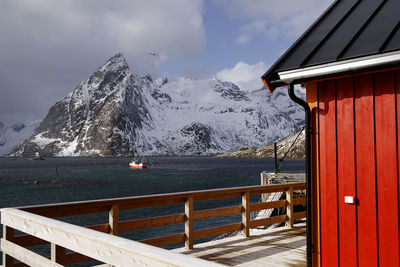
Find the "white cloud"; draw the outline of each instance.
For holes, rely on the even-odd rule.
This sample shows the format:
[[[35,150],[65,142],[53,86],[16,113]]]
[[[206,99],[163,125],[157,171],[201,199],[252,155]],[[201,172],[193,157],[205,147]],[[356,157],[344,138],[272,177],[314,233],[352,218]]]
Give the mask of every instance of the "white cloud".
[[[236,39],[236,44],[242,44],[248,42],[256,36],[260,35],[273,40],[279,36],[283,36],[291,38],[297,37],[305,31],[311,24],[334,0],[278,0],[252,0],[248,1],[238,0],[214,0],[215,3],[226,11],[232,19],[240,20],[242,24],[238,30],[238,35]]]
[[[235,43],[241,45],[239,44],[243,44],[247,43],[252,40],[253,36],[252,34],[244,33],[240,35],[236,38]]]
[[[80,48],[75,50],[78,53],[83,54],[90,51],[103,51],[103,56],[110,56],[114,53],[119,51],[138,64],[143,64],[139,68],[148,69],[153,60],[146,59],[149,52],[155,52],[161,55],[164,60],[171,59],[185,61],[191,59],[201,51],[205,42],[205,31],[202,16],[203,6],[201,0],[151,0],[147,1],[135,0],[131,1],[121,0],[112,1],[100,0],[73,0],[65,1],[43,0],[4,0],[0,6],[0,32],[4,38],[0,45],[4,54],[14,43],[30,42],[31,48],[27,47],[28,52],[41,47],[48,53],[57,53],[63,49]]]
[[[244,44],[250,41],[254,38],[254,35],[256,35],[260,34],[265,35],[267,31],[266,30],[267,21],[265,20],[255,20],[253,21],[245,24],[241,26],[240,25],[239,31],[240,35],[236,38],[235,44]]]
[[[1,91],[0,108],[0,119],[7,120],[3,117],[26,112],[14,103],[21,103],[21,96],[28,100],[32,96],[44,96],[37,107],[26,105],[30,113],[39,113],[42,117],[51,104],[72,90],[74,86],[86,78],[102,63],[117,52],[123,52],[133,72],[140,74],[157,74],[157,64],[169,61],[189,67],[205,46],[205,27],[203,21],[203,0],[112,0],[71,0],[65,1],[43,0],[1,0],[0,5],[0,87]],[[157,53],[159,57],[149,56],[149,53]]]
[[[259,89],[263,86],[263,84],[260,78],[267,69],[268,68],[264,62],[260,62],[254,65],[250,65],[244,62],[238,62],[233,68],[229,69],[227,68],[220,71],[216,74],[216,78],[223,81],[229,81],[234,83],[239,86],[240,89],[248,91]]]

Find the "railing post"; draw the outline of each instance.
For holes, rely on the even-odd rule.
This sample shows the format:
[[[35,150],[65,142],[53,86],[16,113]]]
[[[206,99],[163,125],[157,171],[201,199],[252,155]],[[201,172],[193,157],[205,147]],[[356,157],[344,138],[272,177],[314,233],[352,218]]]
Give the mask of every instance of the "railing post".
[[[3,227],[3,238],[8,241],[12,242],[14,238],[14,229],[5,225]],[[14,259],[10,256],[5,253],[3,253],[3,267],[7,267],[14,266]]]
[[[119,220],[119,207],[118,205],[114,205],[110,208],[109,213],[109,234],[111,234],[117,236],[118,236],[119,232],[118,228]]]
[[[286,194],[287,208],[286,206],[287,214],[287,218],[288,218],[286,222],[286,226],[290,227],[288,228],[293,228],[294,221],[293,216],[294,215],[293,210],[293,187],[289,187],[287,191],[286,190]]]
[[[250,230],[249,232],[250,226],[249,228],[250,218],[250,213],[249,209],[250,199],[250,193],[251,192],[247,191],[243,194],[242,195],[242,214],[243,232],[243,236],[248,237],[250,234]]]
[[[267,185],[267,178],[265,173],[263,172],[261,172],[261,185]]]
[[[185,224],[185,248],[188,249],[193,249],[193,245],[194,241],[193,236],[193,197],[190,197],[186,199],[185,206],[185,217],[186,215]]]
[[[57,245],[53,243],[51,243],[51,260],[62,265],[66,265],[65,264],[66,251],[65,248]]]

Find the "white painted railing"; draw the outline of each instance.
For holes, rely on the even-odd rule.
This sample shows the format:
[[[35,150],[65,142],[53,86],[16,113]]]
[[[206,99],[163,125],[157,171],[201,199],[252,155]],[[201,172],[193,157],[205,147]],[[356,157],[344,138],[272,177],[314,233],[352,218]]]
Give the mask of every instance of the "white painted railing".
[[[59,221],[13,208],[1,209],[1,222],[4,227],[4,238],[1,239],[1,249],[3,252],[3,267],[14,266],[12,257],[30,266],[64,266],[57,262],[62,260],[62,255],[65,255],[65,248],[79,253],[113,266],[184,266],[188,267],[197,266],[223,266],[215,263],[188,256],[127,239]],[[51,258],[49,259],[12,242],[14,238],[11,229],[15,229],[51,243]]]
[[[285,184],[227,188],[131,197],[44,205],[1,210],[1,222],[4,227],[1,249],[3,253],[3,261],[4,267],[15,266],[27,266],[19,262],[14,262],[14,258],[31,266],[59,266],[88,261],[94,259],[116,266],[130,266],[136,261],[136,265],[152,266],[208,266],[212,263],[201,261],[170,252],[153,246],[159,247],[174,244],[185,243],[186,249],[192,249],[195,240],[237,231],[242,231],[243,235],[249,237],[250,229],[277,223],[285,223],[291,228],[296,219],[305,218],[305,212],[294,212],[293,206],[305,204],[305,197],[294,197],[294,191],[305,190],[305,183]],[[173,224],[184,224],[184,232],[141,240],[137,242],[117,237],[119,233],[141,229],[164,226]],[[145,218],[130,218],[121,222],[119,211],[162,206],[181,203],[184,207],[185,213],[172,214]],[[102,213],[108,217],[108,223],[95,225],[91,222],[84,227],[65,223],[51,218],[89,214]],[[241,214],[241,221],[203,229],[194,229],[194,222],[205,219],[234,215]],[[217,207],[205,210],[194,210],[195,202],[241,197],[241,205]],[[255,219],[250,219],[250,213],[254,211],[266,210],[275,208],[286,208],[286,214],[267,218]],[[262,195],[276,192],[285,193],[287,199],[260,203],[250,203],[250,197],[256,195]],[[48,244],[51,248],[51,255],[50,260],[31,251],[31,247]],[[25,233],[17,236],[14,229]]]

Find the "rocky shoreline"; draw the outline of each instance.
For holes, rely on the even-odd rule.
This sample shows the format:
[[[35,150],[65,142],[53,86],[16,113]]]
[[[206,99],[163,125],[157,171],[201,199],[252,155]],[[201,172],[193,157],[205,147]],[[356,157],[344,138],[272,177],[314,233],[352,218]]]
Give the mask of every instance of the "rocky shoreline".
[[[277,146],[278,158],[283,158],[287,152],[286,158],[305,158],[305,133],[303,129],[277,142]],[[265,147],[259,148],[243,148],[238,151],[230,153],[221,154],[214,157],[219,158],[274,158],[274,144]],[[296,142],[293,144],[294,140]],[[296,141],[297,135],[298,137]]]

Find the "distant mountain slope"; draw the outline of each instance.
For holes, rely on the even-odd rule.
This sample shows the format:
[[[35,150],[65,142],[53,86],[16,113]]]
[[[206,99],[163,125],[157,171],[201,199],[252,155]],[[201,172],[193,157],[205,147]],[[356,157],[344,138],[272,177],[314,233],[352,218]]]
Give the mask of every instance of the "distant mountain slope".
[[[304,130],[301,130],[277,142],[277,150],[278,158],[283,158],[286,153],[286,158],[305,158],[305,134]],[[215,156],[218,158],[274,158],[274,144],[268,146],[260,148],[243,148],[238,151],[232,153],[228,153],[222,154]]]
[[[233,83],[210,79],[199,80],[183,79],[171,82],[164,78],[153,80],[150,75],[141,77],[130,72],[129,67],[121,53],[117,54],[100,67],[89,79],[81,83],[75,90],[52,106],[49,112],[33,135],[10,154],[14,156],[30,156],[37,151],[42,156],[130,156],[134,154],[147,155],[209,155],[236,150],[242,147],[261,147],[298,130],[303,123],[303,110],[288,98],[285,90],[277,90],[271,95],[266,92],[265,88],[251,92],[243,91]],[[304,97],[304,92],[297,92]]]
[[[0,121],[0,157],[7,154],[14,149],[19,145],[27,138],[33,134],[34,130],[38,127],[39,123],[34,123],[30,125],[26,125],[21,123],[6,126]]]

